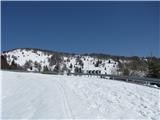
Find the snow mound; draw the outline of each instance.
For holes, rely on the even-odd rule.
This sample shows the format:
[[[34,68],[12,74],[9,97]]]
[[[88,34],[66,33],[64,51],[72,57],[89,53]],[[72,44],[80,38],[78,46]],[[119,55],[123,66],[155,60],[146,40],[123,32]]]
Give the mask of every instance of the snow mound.
[[[76,76],[54,75],[47,75],[35,73],[23,73],[13,72],[1,71],[2,77],[2,119],[24,119],[22,118],[30,119],[59,119],[63,118],[84,119],[94,119],[98,118],[111,119],[144,119],[159,120],[160,116],[159,100],[160,90],[154,88],[117,81],[108,80],[95,77]]]

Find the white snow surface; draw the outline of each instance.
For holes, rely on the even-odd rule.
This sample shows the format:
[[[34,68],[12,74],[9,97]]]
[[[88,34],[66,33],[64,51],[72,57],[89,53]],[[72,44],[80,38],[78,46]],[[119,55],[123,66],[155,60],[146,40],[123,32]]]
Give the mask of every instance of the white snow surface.
[[[21,73],[15,72],[1,71],[2,77],[1,82],[2,80],[2,118],[5,119],[61,119],[98,119],[141,119],[158,120],[160,117],[160,109],[159,105],[160,99],[159,97],[160,93],[160,89],[151,88],[144,86],[128,83],[95,77],[81,76],[52,75],[48,75],[36,73]]]

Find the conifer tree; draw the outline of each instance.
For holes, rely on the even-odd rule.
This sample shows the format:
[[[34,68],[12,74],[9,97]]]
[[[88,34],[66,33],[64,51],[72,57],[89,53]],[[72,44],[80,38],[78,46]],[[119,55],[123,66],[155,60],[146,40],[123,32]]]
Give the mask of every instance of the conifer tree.
[[[13,60],[9,68],[13,70],[19,69],[17,67],[17,65],[14,60]]]
[[[7,63],[6,56],[2,55],[1,56],[1,69],[9,69],[9,64]]]
[[[160,60],[153,59],[149,59],[151,60],[148,60],[148,75],[146,76],[153,78],[160,78]]]
[[[40,73],[41,69],[41,63],[40,65],[37,61],[36,63],[35,61],[34,65],[38,70]]]
[[[55,66],[53,71],[59,73],[60,71],[60,65],[59,64],[55,64],[57,65]]]
[[[44,66],[43,68],[43,72],[48,72],[49,70],[47,66]]]

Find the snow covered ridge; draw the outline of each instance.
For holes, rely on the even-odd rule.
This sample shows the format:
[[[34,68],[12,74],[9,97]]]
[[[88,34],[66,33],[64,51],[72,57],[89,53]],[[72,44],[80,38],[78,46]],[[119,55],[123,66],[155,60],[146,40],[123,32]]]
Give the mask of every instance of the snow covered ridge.
[[[103,74],[125,75],[130,76],[130,75],[141,76],[139,77],[146,76],[148,73],[148,67],[147,62],[148,58],[140,57],[132,56],[134,57],[116,56],[101,54],[97,54],[93,53],[89,54],[79,54],[81,55],[66,53],[43,50],[39,49],[27,48],[20,48],[18,49],[14,49],[9,51],[3,52],[1,55],[1,59],[3,55],[3,57],[2,68],[3,66],[7,68],[8,70],[8,67],[4,66],[7,64],[12,65],[10,69],[14,69],[18,66],[19,67],[15,69],[18,69],[28,71],[32,71],[43,72],[52,71],[60,73],[71,73],[69,72],[78,73],[86,73],[89,71],[97,71]],[[160,61],[160,58],[154,58],[159,61]]]
[[[42,71],[40,72],[47,70],[51,71],[66,72],[81,72],[85,73],[89,70],[97,70],[101,71],[102,74],[118,74],[118,62],[115,61],[111,59],[99,59],[94,57],[82,55],[77,55],[65,54],[53,52],[44,51],[35,49],[15,49],[10,51],[2,53],[2,55],[6,56],[7,63],[11,65],[13,61],[20,67],[21,67],[27,70],[28,71]]]
[[[159,100],[160,91],[159,89],[149,88],[149,87],[133,84],[117,81],[103,79],[95,77],[86,77],[82,76],[80,77],[61,75],[47,75],[43,74],[10,72],[6,71],[0,71],[2,75],[2,119],[44,119],[48,119],[52,120],[57,119],[108,119],[112,120],[115,119],[149,120],[159,120],[160,116],[160,98]]]

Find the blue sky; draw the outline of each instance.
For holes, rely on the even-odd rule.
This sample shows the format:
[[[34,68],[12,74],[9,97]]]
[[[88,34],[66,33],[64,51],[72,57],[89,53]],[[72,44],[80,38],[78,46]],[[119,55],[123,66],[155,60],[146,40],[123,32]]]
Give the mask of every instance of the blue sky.
[[[9,49],[30,47],[33,48],[40,48],[50,50],[75,53],[103,53],[116,55],[133,56],[149,56],[151,53],[155,56],[160,56],[160,43],[159,30],[160,24],[158,21],[160,14],[160,2],[93,2],[28,2],[2,2],[2,11],[1,15],[2,19],[2,31],[1,35],[2,47],[2,51],[9,50]]]

